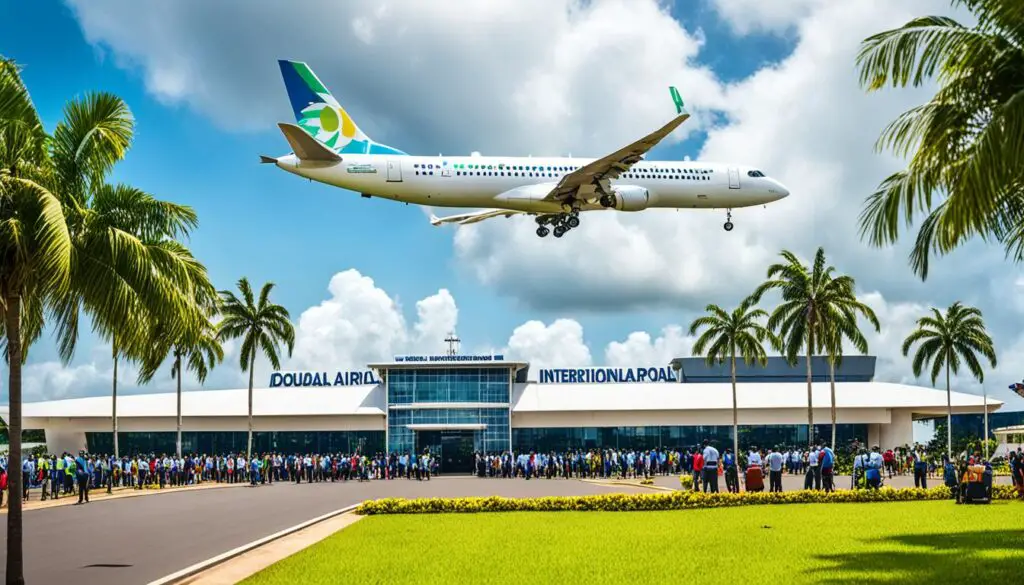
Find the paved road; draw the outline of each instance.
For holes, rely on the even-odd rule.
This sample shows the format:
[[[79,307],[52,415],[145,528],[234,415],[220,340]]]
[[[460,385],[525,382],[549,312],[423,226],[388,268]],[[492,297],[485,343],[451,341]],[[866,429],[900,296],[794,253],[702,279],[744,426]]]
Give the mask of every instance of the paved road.
[[[329,512],[370,498],[393,497],[471,496],[494,495],[524,497],[638,492],[637,488],[621,486],[608,487],[571,480],[489,480],[469,478],[442,478],[427,482],[399,480],[340,484],[277,484],[269,486],[188,491],[96,502],[83,506],[66,506],[25,512],[25,546],[26,580],[30,584],[72,583],[76,585],[145,584],[239,546]],[[0,576],[6,564],[6,526],[0,524]]]

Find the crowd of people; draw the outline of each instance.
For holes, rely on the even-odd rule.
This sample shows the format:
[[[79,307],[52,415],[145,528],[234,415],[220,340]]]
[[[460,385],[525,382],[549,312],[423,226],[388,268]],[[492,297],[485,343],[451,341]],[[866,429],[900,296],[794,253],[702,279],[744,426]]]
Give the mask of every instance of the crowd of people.
[[[691,476],[695,491],[719,492],[719,477],[723,477],[727,491],[739,492],[741,479],[747,491],[762,491],[766,478],[769,491],[782,491],[783,474],[803,476],[803,489],[834,491],[839,456],[852,459],[851,488],[880,488],[886,478],[913,473],[915,486],[925,488],[940,468],[945,485],[955,486],[959,475],[954,464],[943,455],[938,466],[920,444],[882,451],[877,445],[868,450],[855,443],[838,456],[828,445],[815,445],[808,449],[792,448],[752,449],[740,454],[738,465],[733,450],[726,448],[721,452],[708,440],[698,447],[669,449],[581,449],[568,451],[479,453],[473,455],[472,473],[480,478],[565,479],[651,479],[657,476],[680,475]],[[79,503],[88,503],[90,490],[122,488],[141,489],[196,485],[206,482],[259,485],[281,482],[309,483],[403,479],[427,481],[439,472],[439,460],[428,452],[368,456],[364,454],[295,454],[269,453],[246,458],[244,454],[171,456],[141,455],[119,457],[82,453],[73,454],[25,456],[21,463],[24,501],[37,489],[41,500],[77,495]],[[1011,480],[1024,492],[1024,453],[1010,453]],[[8,463],[0,457],[0,506],[7,486]],[[963,463],[989,465],[978,454]]]

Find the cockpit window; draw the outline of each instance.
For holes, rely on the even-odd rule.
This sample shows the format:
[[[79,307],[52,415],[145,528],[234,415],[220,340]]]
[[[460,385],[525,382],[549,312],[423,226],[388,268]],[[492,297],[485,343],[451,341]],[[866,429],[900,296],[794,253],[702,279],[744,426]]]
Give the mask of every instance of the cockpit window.
[[[765,176],[761,171],[757,170],[752,170],[747,172],[748,176],[753,177],[765,177]]]

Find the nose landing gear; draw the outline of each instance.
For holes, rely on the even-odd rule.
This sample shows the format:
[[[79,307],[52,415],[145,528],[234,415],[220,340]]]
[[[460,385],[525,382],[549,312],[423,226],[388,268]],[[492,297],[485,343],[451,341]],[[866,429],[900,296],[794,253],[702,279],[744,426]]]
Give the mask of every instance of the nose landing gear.
[[[731,221],[731,209],[727,209],[727,220],[724,225],[724,230],[728,232],[733,230],[734,225]]]

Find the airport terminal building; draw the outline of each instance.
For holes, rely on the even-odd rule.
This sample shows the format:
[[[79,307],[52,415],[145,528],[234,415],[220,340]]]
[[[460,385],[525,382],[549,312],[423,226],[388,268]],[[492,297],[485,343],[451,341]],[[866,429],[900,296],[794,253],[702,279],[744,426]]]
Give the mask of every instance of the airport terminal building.
[[[392,362],[369,364],[364,371],[279,372],[254,391],[254,449],[261,452],[406,452],[427,449],[440,457],[443,472],[467,469],[475,452],[608,448],[672,448],[694,446],[707,437],[724,446],[731,443],[732,393],[728,366],[708,366],[701,358],[679,358],[666,365],[646,367],[541,369],[531,375],[529,363],[507,360],[500,356],[443,355],[439,356],[397,356]],[[855,439],[887,447],[913,443],[913,421],[946,415],[946,392],[912,385],[873,382],[875,357],[846,357],[835,375],[839,443]],[[807,440],[807,393],[805,361],[792,366],[780,358],[770,358],[767,367],[738,365],[737,395],[741,446],[803,445]],[[105,396],[24,404],[24,429],[43,429],[50,451],[112,452],[111,397]],[[245,450],[247,423],[247,389],[187,391],[182,394],[183,451],[226,454]],[[118,397],[119,448],[122,454],[175,451],[176,394],[162,393]],[[814,417],[817,435],[830,438],[830,391],[827,361],[817,356],[812,360]],[[953,413],[972,414],[983,412],[983,397],[962,393],[952,393]],[[988,400],[989,413],[1003,406],[1000,401]]]

